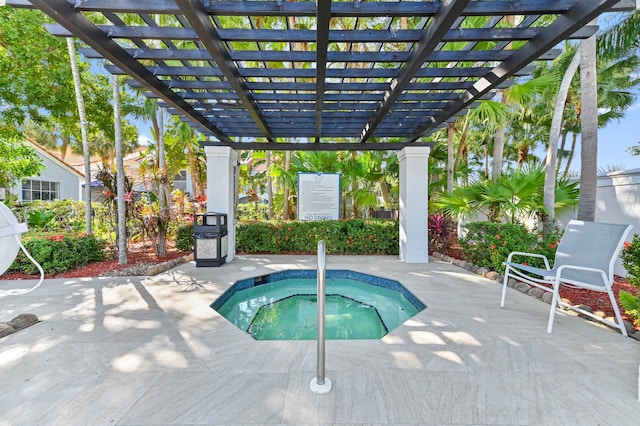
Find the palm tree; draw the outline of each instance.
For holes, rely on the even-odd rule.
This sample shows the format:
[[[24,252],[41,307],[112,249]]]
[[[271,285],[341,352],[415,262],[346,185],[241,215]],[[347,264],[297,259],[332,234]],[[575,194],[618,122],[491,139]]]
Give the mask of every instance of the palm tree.
[[[450,194],[441,194],[430,203],[434,210],[443,212],[452,217],[468,218],[478,213],[484,214],[492,221],[506,220],[511,223],[521,222],[527,219],[534,218],[540,219],[544,216],[543,193],[545,170],[541,167],[534,167],[527,166],[502,175],[496,182],[486,179],[478,180],[465,187],[458,187]],[[577,183],[563,179],[556,182],[556,200],[555,209],[563,209],[576,205],[578,198]]]
[[[123,158],[123,143],[121,121],[122,123],[120,99],[120,88],[118,76],[112,75],[113,95],[114,126],[115,144],[116,177],[117,203],[117,223],[118,261],[120,265],[127,265],[127,240],[125,189],[125,174]]]
[[[85,232],[91,235],[91,220],[92,216],[91,207],[91,183],[90,154],[88,136],[88,127],[80,79],[80,75],[77,62],[75,47],[72,38],[66,38],[71,67],[80,122],[80,126],[82,142],[84,163],[85,185],[85,201],[86,205],[85,210]]]
[[[578,219],[595,220],[595,207],[597,184],[597,136],[598,118],[597,114],[598,100],[596,72],[597,43],[596,36],[592,37],[581,42],[581,66],[582,124],[581,172],[580,177],[581,192]],[[634,53],[640,45],[640,12],[636,11],[604,35],[605,39],[601,43],[603,57],[625,56]]]
[[[150,121],[152,125],[152,133],[155,140],[155,154],[153,160],[147,164],[147,169],[152,172],[154,183],[154,188],[158,201],[157,224],[157,239],[154,245],[156,254],[161,257],[166,256],[166,234],[168,229],[170,208],[169,210],[170,195],[169,182],[167,172],[166,157],[164,141],[164,110],[158,107],[157,101],[153,99],[145,98],[142,104],[134,105],[126,105],[122,108],[127,114],[139,119]]]

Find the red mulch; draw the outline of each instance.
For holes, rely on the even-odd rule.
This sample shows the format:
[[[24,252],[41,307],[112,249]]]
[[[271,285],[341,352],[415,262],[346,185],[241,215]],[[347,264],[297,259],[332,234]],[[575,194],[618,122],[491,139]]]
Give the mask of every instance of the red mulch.
[[[101,275],[105,273],[130,268],[133,266],[146,264],[150,266],[172,260],[185,255],[188,253],[176,249],[174,245],[168,241],[167,244],[167,255],[163,257],[157,257],[153,248],[149,243],[145,244],[139,243],[130,245],[127,257],[128,261],[126,265],[119,265],[116,252],[105,260],[97,262],[93,262],[83,267],[77,268],[64,273],[56,274],[46,274],[44,278],[71,278],[94,277]],[[22,273],[13,272],[2,275],[2,279],[12,280],[17,279],[37,279],[40,275],[29,275]]]

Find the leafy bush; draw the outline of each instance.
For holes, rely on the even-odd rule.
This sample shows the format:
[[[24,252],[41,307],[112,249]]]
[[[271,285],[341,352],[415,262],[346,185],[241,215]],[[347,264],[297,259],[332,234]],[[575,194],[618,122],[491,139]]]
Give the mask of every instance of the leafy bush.
[[[29,223],[30,228],[36,228],[45,231],[54,231],[81,232],[85,230],[85,203],[81,201],[68,200],[42,201],[34,201],[12,208],[17,218],[18,217],[20,221]],[[94,233],[101,235],[101,226],[106,209],[101,203],[92,203],[93,219]]]
[[[626,278],[632,284],[637,287],[640,287],[640,236],[636,234],[631,243],[626,242],[623,250],[621,254],[623,265],[628,274]]]
[[[467,233],[465,238],[459,240],[466,259],[482,267],[502,273],[505,268],[502,262],[506,261],[509,254],[514,251],[518,251],[545,255],[552,264],[559,239],[559,235],[556,231],[543,239],[541,235],[531,233],[522,226],[514,224],[489,222],[477,222],[466,225]],[[541,267],[545,265],[542,260],[533,258],[522,259],[514,258],[513,261],[525,261],[532,266]]]
[[[237,212],[238,221],[243,221],[268,220],[268,205],[261,203],[257,204],[253,203],[242,203],[237,206]]]
[[[93,235],[53,233],[40,233],[27,236],[23,239],[23,244],[27,250],[42,267],[45,273],[51,274],[62,273],[78,267],[84,266],[91,262],[104,260],[105,256],[105,243]],[[21,250],[8,271],[18,271],[33,275],[38,272],[37,268]]]
[[[628,315],[632,317],[635,323],[640,323],[640,296],[635,296],[632,294],[621,289],[618,296],[620,304]]]
[[[399,249],[398,244],[399,237],[398,222],[394,220],[374,220],[357,219],[353,220],[293,222],[269,221],[261,221],[238,223],[236,230],[236,247],[239,253],[262,253],[279,254],[302,253],[317,253],[317,241],[324,240],[327,254],[398,254]]]
[[[192,224],[184,224],[186,225],[181,225],[176,228],[176,234],[175,238],[176,244],[176,248],[183,251],[193,251],[193,231],[194,229]]]

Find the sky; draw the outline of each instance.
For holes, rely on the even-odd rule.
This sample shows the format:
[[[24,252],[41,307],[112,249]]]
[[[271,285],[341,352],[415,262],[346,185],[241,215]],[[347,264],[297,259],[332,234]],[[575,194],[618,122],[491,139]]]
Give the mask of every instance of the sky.
[[[625,150],[632,146],[640,146],[640,102],[638,102],[631,109],[626,112],[625,117],[621,120],[610,123],[604,128],[600,129],[598,135],[598,167],[606,170],[608,165],[622,166],[627,170],[640,168],[640,156],[633,156]]]

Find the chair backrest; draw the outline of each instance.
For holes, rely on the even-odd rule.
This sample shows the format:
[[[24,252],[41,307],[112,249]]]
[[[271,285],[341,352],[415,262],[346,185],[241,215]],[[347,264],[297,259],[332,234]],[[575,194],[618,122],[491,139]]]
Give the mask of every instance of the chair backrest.
[[[601,269],[607,274],[607,281],[603,282],[602,276],[598,273],[583,271],[573,271],[567,272],[566,277],[571,281],[581,282],[604,287],[609,286],[613,283],[614,265],[623,247],[624,242],[631,230],[631,225],[617,224],[571,220],[568,224],[556,252],[554,268],[564,265],[571,265]]]

